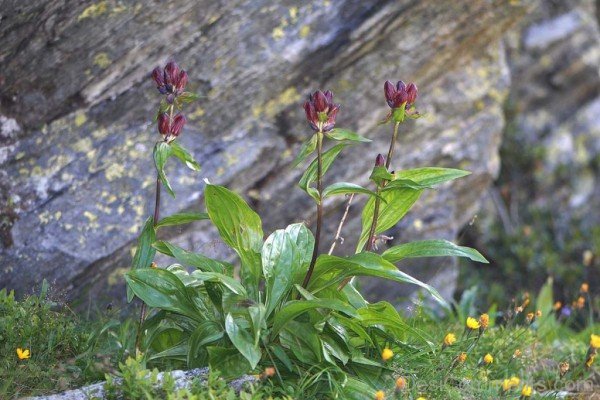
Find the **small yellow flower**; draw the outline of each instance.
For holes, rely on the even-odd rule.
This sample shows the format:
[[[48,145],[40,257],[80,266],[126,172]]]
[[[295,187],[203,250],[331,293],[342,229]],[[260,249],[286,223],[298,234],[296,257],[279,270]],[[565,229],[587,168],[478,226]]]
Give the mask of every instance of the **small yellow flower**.
[[[472,330],[476,330],[480,328],[480,324],[476,319],[472,317],[468,317],[466,323],[467,328],[471,329]]]
[[[16,351],[17,357],[18,355],[19,360],[29,359],[31,355],[29,349],[25,349],[17,348]]]
[[[518,377],[514,376],[510,378],[510,382],[513,387],[517,387],[519,385],[520,381],[520,379]]]
[[[426,398],[421,396],[416,399],[417,400],[426,400]]]
[[[583,293],[588,293],[589,289],[589,287],[588,283],[582,283],[582,284],[580,288],[580,292]]]
[[[504,379],[502,385],[502,390],[506,392],[507,391],[511,389],[511,383],[509,379]]]
[[[553,306],[554,311],[557,311],[562,308],[562,302],[558,301],[556,301]]]
[[[507,391],[513,388],[518,386],[520,382],[520,378],[514,376],[509,379],[504,379],[502,386],[503,391]]]
[[[455,335],[452,333],[448,333],[444,338],[443,342],[444,346],[449,346],[453,345],[456,341],[457,340]]]
[[[481,328],[486,329],[489,325],[489,315],[486,313],[485,313],[481,315],[479,319],[479,323],[481,327]]]
[[[583,259],[582,261],[584,266],[589,267],[592,263],[594,256],[591,250],[585,250],[583,254]]]
[[[599,349],[600,347],[600,335],[598,335],[592,334],[590,340],[590,346],[595,349]]]
[[[516,349],[513,354],[513,358],[517,358],[521,357],[522,353],[520,349]]]
[[[393,357],[394,355],[393,351],[391,349],[387,348],[385,348],[382,352],[381,356],[383,360],[383,361],[387,361]]]
[[[526,320],[529,324],[530,323],[532,322],[534,318],[534,314],[533,312],[529,312],[526,316]]]
[[[519,306],[515,308],[515,312],[518,313],[519,313],[523,312],[523,307],[521,306]]]
[[[375,393],[375,400],[383,400],[385,399],[385,395],[384,391],[380,390]]]
[[[492,355],[488,353],[484,356],[483,361],[486,365],[493,363],[494,359]]]
[[[396,388],[396,389],[401,390],[405,389],[407,385],[407,382],[405,378],[403,377],[398,377],[395,382]]]
[[[584,308],[585,304],[585,298],[581,296],[579,296],[576,303],[576,307],[580,309]]]
[[[559,365],[560,376],[562,377],[563,376],[569,371],[570,367],[570,366],[568,362],[561,362]]]
[[[524,397],[531,397],[533,390],[531,386],[525,385],[524,385],[522,389],[521,394]]]
[[[596,355],[594,352],[587,357],[585,364],[587,368],[590,368],[594,362]]]
[[[467,354],[464,352],[463,352],[459,354],[457,358],[458,362],[463,363],[465,362],[467,358]]]
[[[274,367],[267,367],[266,369],[265,367],[264,376],[267,377],[273,377],[275,375],[276,371]]]

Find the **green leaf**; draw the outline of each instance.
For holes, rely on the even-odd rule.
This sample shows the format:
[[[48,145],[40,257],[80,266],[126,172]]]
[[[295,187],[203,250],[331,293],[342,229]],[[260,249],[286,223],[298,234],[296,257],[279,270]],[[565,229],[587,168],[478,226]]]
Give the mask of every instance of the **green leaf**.
[[[235,250],[240,257],[242,266],[241,271],[242,280],[253,299],[258,300],[258,293],[261,274],[261,251],[263,243],[263,232],[260,218],[239,195],[223,187],[210,184],[206,186],[205,195],[206,208],[210,218],[217,228],[223,241]]]
[[[201,97],[197,94],[192,92],[188,92],[186,91],[177,96],[177,101],[181,103],[182,104],[186,104],[195,101]]]
[[[341,312],[352,317],[356,317],[357,315],[353,307],[341,301],[333,299],[315,299],[313,300],[293,300],[286,303],[275,315],[272,326],[271,333],[274,337],[289,322],[298,316],[309,310],[320,308],[333,310]]]
[[[394,179],[394,175],[393,175],[383,166],[375,166],[372,171],[370,176],[369,179],[376,183],[380,187],[384,182],[393,180]]]
[[[421,168],[395,172],[395,179],[407,179],[415,182],[421,185],[430,186],[436,185],[448,181],[469,175],[470,172],[462,170],[456,169],[432,167]]]
[[[166,270],[157,268],[143,268],[128,272],[125,276],[127,282],[132,291],[150,307],[162,309],[182,314],[194,319],[199,319],[198,311],[193,302],[188,296],[184,285],[176,275]]]
[[[347,140],[355,142],[368,143],[372,141],[352,131],[345,129],[339,128],[335,128],[325,134],[328,138],[339,141]]]
[[[268,317],[271,313],[289,293],[295,284],[301,282],[303,276],[306,271],[303,267],[300,253],[289,234],[283,230],[277,230],[270,235],[266,240],[262,249],[262,262],[263,274],[266,281],[266,316]]]
[[[251,336],[248,332],[240,328],[236,323],[232,315],[228,313],[225,320],[225,328],[228,335],[233,344],[248,361],[250,363],[251,369],[254,369],[262,357],[261,349],[256,345],[255,345]]]
[[[476,250],[468,247],[460,246],[445,240],[424,240],[422,241],[417,241],[396,246],[390,248],[383,253],[383,258],[392,263],[397,262],[405,258],[429,257],[452,256],[465,257],[477,262],[488,263],[488,261]]]
[[[398,270],[395,265],[384,259],[380,255],[369,252],[362,252],[345,258],[327,255],[322,255],[318,258],[313,272],[313,276],[308,288],[313,294],[333,285],[337,285],[349,277],[356,276],[370,276],[383,278],[401,283],[407,283],[416,285],[424,289],[431,294],[434,299],[443,306],[449,308],[448,304],[438,292],[431,286],[405,273]]]
[[[223,338],[224,333],[216,322],[210,321],[204,321],[198,325],[190,337],[189,342],[189,346],[187,358],[187,364],[188,368],[196,368],[205,366],[208,362],[208,353],[206,349],[207,345],[217,342]]]
[[[193,157],[185,148],[181,146],[177,140],[175,140],[170,142],[171,150],[172,150],[171,155],[179,159],[182,163],[192,170],[196,171],[200,171],[201,169],[200,165],[195,161]]]
[[[145,223],[142,232],[139,237],[137,247],[134,255],[131,269],[133,270],[141,268],[148,268],[154,259],[156,252],[152,245],[155,240],[155,229],[153,225],[153,218],[149,217]],[[127,301],[131,303],[134,295],[129,285],[127,288]]]
[[[348,377],[346,383],[344,387],[344,398],[351,400],[362,400],[366,399],[373,398],[373,394],[376,389],[358,379]]]
[[[420,184],[416,182],[409,179],[396,179],[386,183],[385,187],[381,190],[386,191],[396,190],[400,189],[407,188],[418,190],[423,189],[433,188],[431,187],[433,186]]]
[[[422,190],[416,190],[407,188],[383,192],[382,191],[381,196],[385,201],[385,203],[381,202],[379,210],[377,224],[375,234],[378,234],[392,227],[404,217],[421,195]],[[362,232],[357,247],[357,252],[361,251],[367,241],[374,214],[375,199],[372,196],[366,203],[362,213]]]
[[[196,270],[191,273],[190,276],[196,279],[198,284],[202,284],[205,282],[211,282],[218,283],[222,285],[228,289],[233,293],[237,295],[243,296],[247,296],[246,290],[243,285],[234,278],[225,275],[220,273],[212,272],[207,272]]]
[[[363,187],[352,183],[343,182],[339,182],[331,185],[327,187],[323,190],[323,198],[330,196],[342,194],[357,193],[366,194],[370,196],[379,196],[374,192]]]
[[[291,165],[295,168],[301,163],[311,154],[315,151],[317,143],[317,134],[313,134],[312,136],[303,143],[299,153]]]
[[[303,323],[296,321],[289,321],[284,327],[279,336],[280,341],[282,346],[290,350],[299,361],[312,365],[316,363],[320,363],[323,357],[322,350],[322,345],[319,337],[319,333],[310,323]]]
[[[297,223],[286,226],[285,231],[290,237],[297,248],[300,256],[300,262],[303,267],[302,270],[307,270],[309,264],[311,260],[315,242],[314,236],[304,223]]]
[[[232,266],[226,263],[212,259],[198,253],[193,253],[167,242],[161,241],[153,243],[153,247],[162,253],[174,258],[182,264],[185,265],[194,267],[202,271],[209,272],[215,272],[224,274],[228,273],[232,270]]]
[[[177,213],[170,216],[164,218],[159,221],[156,225],[156,229],[162,227],[180,225],[189,223],[200,220],[204,220],[209,219],[208,213]]]
[[[313,198],[318,201],[318,194],[315,189],[311,187],[311,184],[317,180],[318,164],[317,157],[308,167],[298,183],[299,187],[308,193]],[[322,153],[322,174],[324,175],[343,148],[348,145],[345,143],[341,143],[334,146],[330,149]]]
[[[167,142],[161,141],[155,145],[153,154],[156,168],[159,178],[163,185],[171,196],[176,197],[165,174],[164,169],[167,160],[172,154],[172,148]]]
[[[263,304],[258,304],[248,307],[248,313],[251,319],[254,337],[254,345],[257,346],[259,345],[261,331],[266,328],[266,310]]]
[[[293,370],[293,365],[289,357],[285,351],[280,345],[274,344],[270,346],[270,348],[275,357],[278,359],[285,365],[288,370],[288,371],[292,372]]]
[[[228,348],[212,346],[207,347],[209,358],[209,364],[211,371],[218,371],[219,376],[226,379],[231,379],[240,377],[250,371],[250,365],[244,356],[237,349],[226,347]]]

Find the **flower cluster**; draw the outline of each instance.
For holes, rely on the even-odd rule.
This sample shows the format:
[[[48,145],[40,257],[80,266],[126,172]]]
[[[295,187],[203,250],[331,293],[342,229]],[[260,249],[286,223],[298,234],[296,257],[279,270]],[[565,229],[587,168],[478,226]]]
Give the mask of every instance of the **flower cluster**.
[[[173,61],[169,61],[164,68],[156,67],[152,72],[152,77],[154,80],[160,93],[167,95],[167,102],[172,103],[177,96],[183,93],[188,81],[188,74],[183,70]]]
[[[390,108],[394,109],[402,107],[405,103],[405,109],[409,109],[413,105],[416,100],[418,93],[417,87],[414,83],[410,83],[407,85],[402,81],[398,81],[396,85],[389,81],[386,81],[384,85],[384,92],[387,103]]]
[[[324,92],[318,90],[309,96],[309,100],[304,103],[304,108],[309,124],[314,131],[323,133],[331,131],[334,128],[337,114],[341,105],[333,103],[333,93],[328,90]]]

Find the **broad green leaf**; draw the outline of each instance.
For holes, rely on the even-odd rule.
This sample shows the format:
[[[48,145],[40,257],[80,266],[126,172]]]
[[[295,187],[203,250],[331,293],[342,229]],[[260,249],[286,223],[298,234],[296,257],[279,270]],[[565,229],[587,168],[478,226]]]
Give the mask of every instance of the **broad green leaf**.
[[[237,295],[243,296],[247,296],[246,290],[243,285],[234,278],[225,275],[220,273],[214,272],[207,272],[196,270],[189,275],[197,280],[198,284],[202,284],[206,282],[211,282],[218,283],[222,285],[228,289],[233,293]]]
[[[156,229],[162,227],[180,225],[189,223],[200,220],[204,220],[209,219],[208,213],[176,213],[160,220],[156,225]]]
[[[320,308],[338,311],[355,318],[357,315],[354,308],[343,302],[333,299],[315,299],[313,300],[293,300],[286,303],[275,315],[272,326],[271,333],[274,337],[289,322],[298,316],[309,310]]]
[[[310,185],[317,180],[318,164],[317,157],[311,163],[301,178],[298,184],[300,188],[307,192],[313,198],[318,201],[318,192]],[[348,145],[344,143],[341,143],[334,146],[330,149],[322,153],[322,174],[324,175],[343,148]]]
[[[152,244],[155,240],[155,229],[153,225],[153,218],[149,217],[145,223],[142,232],[139,237],[137,247],[134,255],[131,269],[133,270],[141,268],[148,268],[154,259],[156,251],[152,246]],[[129,285],[127,288],[127,301],[131,302],[134,295]]]
[[[553,336],[558,336],[557,332],[560,325],[557,321],[553,309],[554,300],[553,289],[553,278],[549,277],[546,282],[542,287],[536,299],[535,307],[542,312],[542,317],[535,319],[538,326],[538,334],[542,337],[546,338],[550,341]]]
[[[208,353],[206,349],[207,345],[217,342],[223,338],[224,334],[221,327],[216,322],[210,321],[204,321],[198,325],[190,337],[189,342],[189,347],[187,357],[187,364],[188,368],[196,368],[205,366],[208,362]]]
[[[374,397],[374,393],[377,389],[372,387],[358,379],[348,377],[346,383],[344,387],[344,395],[346,399],[351,400],[360,400],[369,399]]]
[[[315,242],[314,236],[304,223],[297,223],[289,225],[285,228],[285,232],[288,234],[296,246],[300,256],[300,262],[303,267],[301,271],[306,271],[311,260]]]
[[[301,163],[311,154],[315,151],[317,143],[317,134],[313,134],[312,136],[303,143],[299,153],[291,165],[295,168]]]
[[[375,166],[372,171],[370,176],[369,179],[376,183],[380,187],[384,182],[393,180],[394,179],[394,175],[393,175],[383,166]]]
[[[270,235],[266,240],[262,249],[262,263],[263,273],[266,283],[266,298],[265,302],[266,308],[266,316],[268,317],[288,294],[296,283],[301,281],[304,271],[300,253],[289,234],[283,230],[277,230]]]
[[[394,263],[406,258],[452,256],[465,257],[477,262],[488,263],[488,261],[476,250],[468,247],[460,246],[445,240],[423,240],[399,245],[388,249],[382,254],[383,258],[392,263]]]
[[[153,156],[154,156],[155,165],[159,178],[163,185],[171,196],[176,197],[165,174],[164,169],[167,160],[172,154],[172,148],[167,142],[162,141],[158,142],[154,148]]]
[[[328,138],[339,141],[347,140],[356,142],[368,143],[372,141],[352,131],[346,129],[340,128],[335,128],[325,134]]]
[[[179,159],[182,163],[192,170],[196,171],[200,171],[201,168],[199,164],[195,161],[193,157],[185,148],[181,146],[177,140],[173,140],[175,141],[170,142],[171,150],[172,150],[171,155]]]
[[[323,351],[324,355],[329,354],[341,361],[345,365],[349,360],[349,355],[347,351],[337,342],[333,338],[326,335],[323,335],[321,339],[323,346]]]
[[[190,252],[170,243],[162,241],[158,241],[153,244],[153,247],[162,253],[174,258],[182,264],[185,265],[194,267],[202,271],[209,272],[216,272],[228,275],[232,268],[229,264],[209,258],[201,254]]]
[[[321,255],[317,260],[311,281],[308,288],[313,294],[333,285],[337,285],[349,277],[356,276],[370,276],[383,278],[401,283],[407,283],[416,285],[424,289],[431,294],[433,298],[446,308],[450,306],[435,289],[429,285],[405,273],[398,270],[395,265],[386,260],[377,254],[368,252],[362,252],[345,258],[327,255]]]
[[[266,310],[263,304],[258,304],[248,307],[248,313],[251,319],[254,338],[254,345],[257,346],[259,345],[261,331],[266,328]]]
[[[164,358],[171,360],[175,360],[186,361],[187,359],[187,355],[189,352],[189,342],[184,342],[162,351],[158,353],[151,354],[147,359],[149,361]]]
[[[241,259],[241,275],[244,285],[253,299],[258,300],[258,291],[261,274],[261,251],[263,243],[263,232],[260,218],[239,195],[223,187],[209,184],[205,190],[205,199],[207,211],[212,221],[216,226],[223,241],[235,250]]]
[[[404,217],[421,195],[422,190],[416,190],[408,188],[395,190],[381,193],[381,196],[386,202],[380,202],[377,224],[375,234],[378,234],[392,227]],[[362,229],[360,238],[357,247],[357,252],[361,251],[368,239],[370,228],[372,223],[375,205],[375,198],[371,197],[366,203],[362,213]]]
[[[291,351],[297,359],[304,363],[311,365],[321,362],[323,357],[322,350],[322,345],[319,336],[319,332],[310,324],[291,320],[287,323],[279,335],[281,345]]]
[[[344,182],[341,182],[330,185],[323,190],[323,198],[334,195],[354,193],[366,194],[370,196],[378,196],[376,193],[359,185],[351,183]]]
[[[293,365],[289,357],[285,351],[280,345],[274,344],[270,346],[270,348],[275,357],[278,359],[285,365],[288,370],[288,371],[292,372],[293,370]]]
[[[182,104],[185,104],[190,103],[200,98],[201,97],[197,94],[192,92],[188,92],[186,91],[177,96],[176,100]]]
[[[433,188],[431,185],[423,185],[409,179],[396,179],[386,183],[385,187],[381,190],[386,191],[396,190],[400,189],[407,188],[418,190],[423,189]]]
[[[249,362],[252,369],[254,369],[262,357],[261,349],[256,345],[255,345],[251,335],[246,331],[239,327],[231,314],[227,314],[225,322],[225,329],[232,343]]]
[[[395,175],[396,179],[407,179],[415,182],[421,185],[432,186],[469,175],[470,172],[462,170],[456,169],[433,167],[423,167],[425,168],[420,168],[401,171],[396,172]]]
[[[166,270],[157,268],[143,268],[128,272],[125,276],[127,282],[132,291],[150,307],[171,311],[182,314],[194,319],[199,319],[198,311],[193,302],[188,296],[184,285],[176,275]]]
[[[249,364],[245,357],[236,349],[229,347],[222,347],[210,346],[207,348],[209,357],[209,364],[211,371],[219,371],[219,376],[226,379],[230,379],[237,378],[249,372],[251,369]]]

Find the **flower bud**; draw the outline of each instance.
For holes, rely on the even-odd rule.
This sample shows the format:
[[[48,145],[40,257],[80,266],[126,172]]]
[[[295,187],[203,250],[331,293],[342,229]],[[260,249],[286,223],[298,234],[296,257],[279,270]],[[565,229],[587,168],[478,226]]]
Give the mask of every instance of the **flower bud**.
[[[162,135],[166,135],[170,133],[170,119],[168,114],[167,113],[163,113],[159,115],[158,120],[158,129],[160,134]]]
[[[182,70],[181,70],[178,76],[177,81],[175,84],[176,91],[178,94],[184,91],[188,81],[188,76],[186,71]]]
[[[375,166],[377,167],[381,167],[385,165],[385,159],[383,155],[382,154],[378,154],[375,161]]]
[[[186,120],[185,116],[179,113],[174,117],[171,127],[170,131],[171,135],[175,136],[176,138],[181,133],[182,129],[186,122]]]
[[[327,132],[333,129],[335,125],[336,119],[340,106],[333,103],[333,93],[330,91],[323,92],[319,90],[309,96],[309,100],[304,103],[304,108],[307,120],[312,129],[319,132]]]
[[[384,84],[384,93],[388,106],[393,109],[399,108],[405,103],[408,110],[416,100],[418,93],[417,87],[413,82],[407,85],[402,81],[398,81],[395,87],[392,82],[386,81]]]
[[[178,65],[173,61],[171,61],[165,66],[164,71],[164,80],[166,84],[169,84],[173,86],[177,83],[179,77],[180,71],[180,69]]]
[[[157,67],[152,71],[151,75],[157,86],[157,88],[161,94],[165,94],[166,92],[164,78],[164,74],[163,70],[159,67]]]

